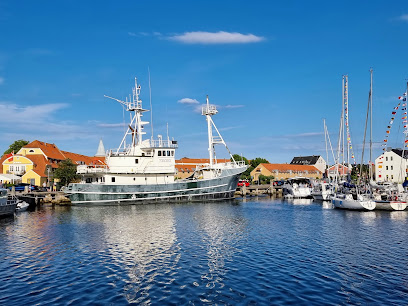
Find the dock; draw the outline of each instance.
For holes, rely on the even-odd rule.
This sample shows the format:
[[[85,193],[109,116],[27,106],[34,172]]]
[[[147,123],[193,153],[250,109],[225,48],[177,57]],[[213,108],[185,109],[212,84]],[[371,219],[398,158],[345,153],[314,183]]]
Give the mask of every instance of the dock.
[[[244,186],[238,187],[235,193],[235,195],[242,196],[250,196],[267,195],[277,197],[282,197],[283,191],[282,186],[264,185],[251,185],[249,186]]]
[[[70,202],[68,198],[66,198],[65,193],[60,191],[33,191],[31,192],[15,192],[15,196],[19,199],[26,202],[27,203],[32,207],[39,206],[40,204],[47,203],[65,205],[70,204]]]

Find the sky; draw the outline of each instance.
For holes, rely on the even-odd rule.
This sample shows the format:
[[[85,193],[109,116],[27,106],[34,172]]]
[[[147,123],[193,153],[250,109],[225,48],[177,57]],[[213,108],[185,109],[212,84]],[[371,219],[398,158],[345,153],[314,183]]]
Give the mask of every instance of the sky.
[[[361,157],[370,80],[369,68],[373,68],[373,157],[380,155],[393,109],[406,89],[408,76],[407,61],[408,1],[402,1],[181,1],[16,1],[2,0],[0,4],[0,153],[17,139],[38,140],[56,144],[61,150],[94,156],[101,138],[107,150],[119,147],[124,131],[124,119],[129,122],[129,114],[124,114],[122,106],[104,95],[124,99],[130,94],[136,76],[142,88],[141,93],[144,108],[152,109],[154,137],[160,134],[166,139],[168,125],[169,137],[178,141],[177,157],[208,158],[207,124],[199,109],[207,96],[220,112],[212,118],[232,153],[242,155],[249,159],[262,157],[273,163],[289,163],[294,156],[321,155],[326,159],[326,151],[323,124],[325,118],[333,147],[337,143],[342,101],[342,75],[349,76],[349,122],[353,149],[359,164]],[[401,115],[397,114],[387,143],[393,147],[403,147],[404,139]],[[224,148],[217,146],[217,157],[225,159],[229,155]],[[145,113],[143,120],[151,122],[150,113]],[[145,137],[150,138],[151,128],[148,124]],[[149,70],[151,89],[151,108],[149,89]]]

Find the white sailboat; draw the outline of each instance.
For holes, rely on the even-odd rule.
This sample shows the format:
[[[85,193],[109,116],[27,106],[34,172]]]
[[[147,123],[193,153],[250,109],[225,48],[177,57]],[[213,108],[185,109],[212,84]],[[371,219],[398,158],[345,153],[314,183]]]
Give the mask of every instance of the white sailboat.
[[[313,187],[312,192],[313,199],[319,201],[330,201],[334,193],[334,186],[330,179],[330,177],[327,178],[328,182],[325,181],[325,180],[317,182]],[[326,153],[326,158],[327,164],[329,161],[328,147],[328,143],[329,141],[331,151],[333,156],[333,160],[335,160],[329,133],[328,132],[326,124],[325,119],[323,120],[324,126],[325,139]]]
[[[372,194],[368,188],[363,189],[360,187],[345,183],[342,185],[338,184],[337,189],[332,198],[332,203],[335,208],[354,210],[375,210],[376,204],[372,197]],[[340,161],[340,155],[342,140],[343,142],[342,150],[344,153],[344,125],[346,121],[347,130],[349,128],[348,119],[348,78],[346,75],[343,79],[343,92],[342,111],[339,135],[338,150],[337,160]],[[369,101],[369,107],[372,102],[372,68],[371,71]],[[363,145],[363,150],[362,161],[364,155],[364,140]],[[349,130],[347,136],[349,142]]]

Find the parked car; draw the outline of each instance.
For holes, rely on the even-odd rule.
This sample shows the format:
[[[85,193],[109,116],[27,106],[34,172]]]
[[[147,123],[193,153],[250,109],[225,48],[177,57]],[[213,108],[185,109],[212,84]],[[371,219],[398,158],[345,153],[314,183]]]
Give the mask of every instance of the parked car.
[[[240,187],[244,186],[249,187],[250,185],[250,183],[248,181],[244,180],[240,180],[238,183],[238,187]]]
[[[31,191],[35,191],[39,190],[39,187],[34,185],[31,185],[27,183],[20,183],[14,186],[15,187],[15,191],[25,191],[25,187],[28,186],[30,186]],[[12,190],[12,186],[8,187],[10,189],[8,190]]]
[[[283,180],[278,180],[273,182],[273,186],[281,186],[285,183],[284,182]]]

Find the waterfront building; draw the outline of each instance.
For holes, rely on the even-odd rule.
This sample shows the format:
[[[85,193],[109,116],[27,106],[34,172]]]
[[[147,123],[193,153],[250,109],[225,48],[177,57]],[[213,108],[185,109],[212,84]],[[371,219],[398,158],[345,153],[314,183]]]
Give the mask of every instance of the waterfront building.
[[[290,164],[299,165],[307,165],[316,167],[320,172],[324,173],[326,170],[326,162],[322,157],[322,156],[313,155],[311,156],[304,156],[294,157],[291,162]]]
[[[347,180],[348,176],[352,174],[351,173],[352,168],[350,165],[350,167],[346,165],[340,164],[336,164],[332,166],[330,166],[327,170],[327,177],[331,180],[337,179],[336,178],[337,174],[338,175],[340,176],[340,180]]]
[[[23,147],[15,154],[4,155],[0,160],[0,173],[15,175],[19,177],[21,182],[39,186],[42,186],[44,182],[48,185],[53,175],[54,170],[57,168],[59,163],[64,160],[69,159],[75,164],[80,165],[104,165],[104,157],[91,157],[61,150],[54,144],[52,144],[36,140]]]
[[[322,171],[318,170],[315,166],[308,165],[286,164],[280,164],[260,163],[255,169],[251,171],[251,177],[256,181],[258,180],[260,175],[270,176],[273,175],[275,180],[284,180],[289,178],[298,177],[305,177],[313,179],[318,179],[322,178]]]
[[[377,182],[384,182],[386,181],[400,183],[404,182],[407,175],[408,169],[408,161],[407,163],[408,155],[408,151],[399,148],[395,149],[389,148],[387,151],[383,152],[380,156],[376,158],[375,163],[375,177]]]

